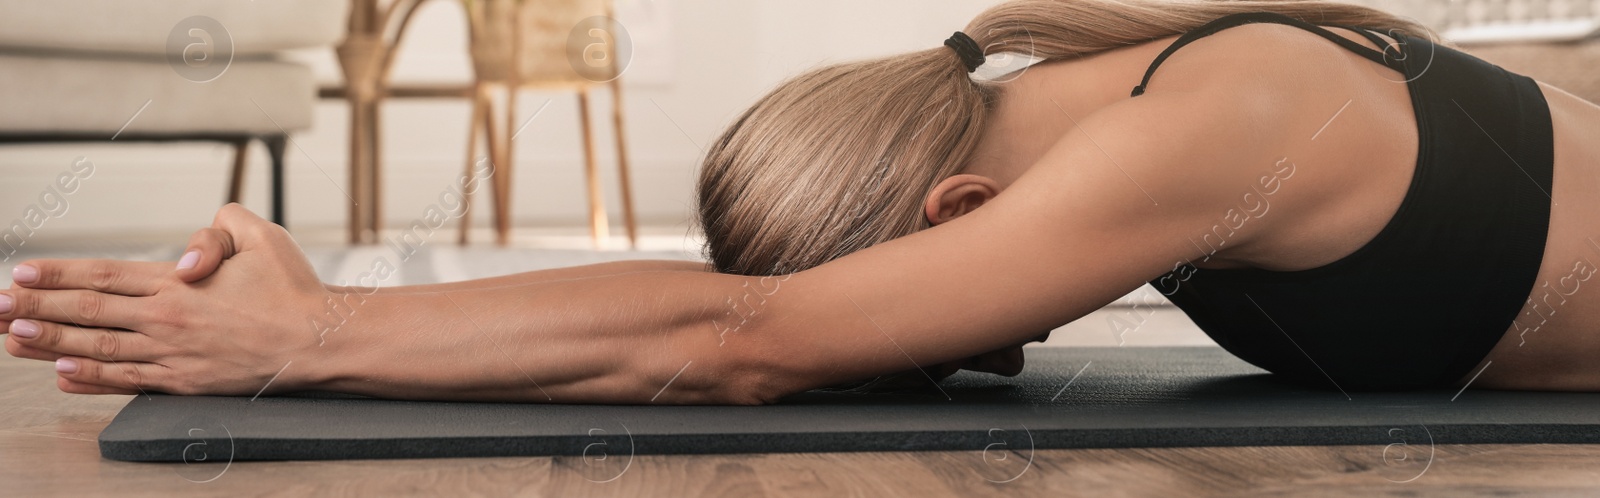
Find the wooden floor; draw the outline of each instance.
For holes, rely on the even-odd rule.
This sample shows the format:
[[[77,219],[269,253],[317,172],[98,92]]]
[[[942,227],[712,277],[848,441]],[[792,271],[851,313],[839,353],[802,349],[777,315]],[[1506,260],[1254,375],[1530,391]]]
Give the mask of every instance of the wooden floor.
[[[0,496],[95,495],[200,495],[413,494],[554,496],[916,496],[1185,496],[1388,495],[1409,496],[1600,495],[1600,445],[1453,445],[1193,448],[1094,450],[989,451],[900,453],[755,454],[707,456],[641,456],[510,458],[306,462],[225,462],[225,455],[212,455],[215,464],[144,464],[101,460],[95,439],[129,396],[71,396],[56,391],[50,365],[0,355]]]

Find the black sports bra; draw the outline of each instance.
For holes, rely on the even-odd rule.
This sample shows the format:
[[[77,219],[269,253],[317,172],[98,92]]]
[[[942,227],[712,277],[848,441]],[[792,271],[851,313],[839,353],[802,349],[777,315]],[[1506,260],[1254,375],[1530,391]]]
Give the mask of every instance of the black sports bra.
[[[1180,37],[1154,60],[1132,95],[1142,95],[1159,64],[1188,43],[1230,27],[1259,22],[1285,24],[1309,31],[1405,75],[1418,127],[1418,156],[1410,186],[1397,212],[1368,244],[1333,263],[1302,271],[1272,271],[1260,269],[1200,269],[1184,263],[1151,282],[1224,349],[1249,363],[1303,383],[1342,391],[1411,389],[1449,386],[1464,378],[1488,353],[1510,327],[1532,291],[1543,256],[1552,199],[1553,137],[1548,105],[1535,81],[1426,39],[1393,32],[1394,46],[1364,28],[1349,28],[1384,48],[1382,53],[1317,26],[1274,13],[1247,13],[1222,17]],[[1196,244],[1198,263],[1223,247],[1235,226],[1224,220]]]

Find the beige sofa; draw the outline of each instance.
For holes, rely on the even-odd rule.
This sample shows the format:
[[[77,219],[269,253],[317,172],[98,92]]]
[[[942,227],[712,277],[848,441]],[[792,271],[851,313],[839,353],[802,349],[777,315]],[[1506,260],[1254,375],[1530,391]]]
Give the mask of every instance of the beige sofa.
[[[276,57],[283,50],[331,46],[342,37],[348,5],[340,1],[318,0],[177,0],[155,1],[97,0],[0,0],[0,144],[75,141],[219,141],[235,146],[234,170],[227,200],[236,200],[249,142],[262,140],[272,159],[273,221],[284,223],[283,162],[288,134],[310,127],[316,90],[309,68]]]

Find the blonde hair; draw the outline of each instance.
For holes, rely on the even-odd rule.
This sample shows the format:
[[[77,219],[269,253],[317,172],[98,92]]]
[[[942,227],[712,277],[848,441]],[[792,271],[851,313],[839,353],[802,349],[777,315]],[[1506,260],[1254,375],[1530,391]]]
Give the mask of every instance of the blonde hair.
[[[1000,87],[972,81],[957,54],[942,46],[896,56],[824,67],[786,81],[743,113],[708,150],[698,181],[699,224],[706,237],[707,257],[719,272],[749,275],[790,274],[930,226],[920,209],[928,192],[941,180],[961,172],[977,144]],[[1076,58],[1187,32],[1225,15],[1244,12],[1274,12],[1314,24],[1357,26],[1433,39],[1433,32],[1413,22],[1364,6],[1320,0],[1019,0],[995,6],[976,17],[964,30],[988,53],[1014,52],[1052,60]]]

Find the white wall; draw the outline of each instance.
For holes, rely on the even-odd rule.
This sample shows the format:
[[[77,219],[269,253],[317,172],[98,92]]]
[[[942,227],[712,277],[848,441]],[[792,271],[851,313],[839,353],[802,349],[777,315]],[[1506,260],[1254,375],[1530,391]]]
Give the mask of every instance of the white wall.
[[[654,0],[618,0],[663,13],[670,29],[664,38],[636,43],[635,60],[640,75],[626,76],[626,104],[636,200],[644,223],[687,226],[692,212],[692,185],[701,150],[736,114],[781,80],[818,64],[940,46],[942,40],[996,0],[883,0],[868,2],[845,0]],[[185,232],[207,223],[224,196],[230,149],[217,145],[75,144],[40,146],[0,146],[0,218],[15,218],[76,156],[89,156],[98,169],[71,201],[71,212],[40,230],[36,240],[122,233]],[[402,224],[420,215],[462,168],[468,109],[464,102],[449,100],[392,101],[384,110],[385,216],[391,224]],[[584,225],[582,168],[575,99],[569,94],[524,92],[520,112],[526,117],[549,98],[552,103],[518,138],[515,169],[516,219],[520,225]],[[313,129],[295,134],[289,152],[290,221],[295,229],[338,228],[345,222],[347,115],[342,101],[330,100],[317,104]],[[414,20],[396,65],[396,82],[466,82],[470,77],[461,10],[457,1],[427,2]],[[262,214],[266,212],[265,154],[257,147],[244,203]],[[327,83],[340,78],[330,50],[301,55]],[[615,178],[606,178],[614,223],[619,220]],[[610,113],[610,100],[602,93],[593,112],[603,120]],[[601,146],[603,169],[614,175],[611,150]],[[649,21],[642,16],[629,19],[622,5],[622,23]],[[602,144],[610,144],[609,132],[598,137]]]

